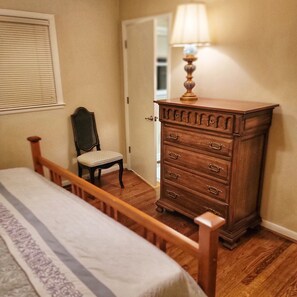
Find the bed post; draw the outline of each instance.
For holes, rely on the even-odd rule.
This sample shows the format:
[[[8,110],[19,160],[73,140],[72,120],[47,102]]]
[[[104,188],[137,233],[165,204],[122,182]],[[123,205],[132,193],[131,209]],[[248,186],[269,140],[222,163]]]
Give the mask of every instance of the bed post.
[[[194,219],[195,223],[199,224],[199,260],[198,279],[198,283],[207,295],[209,297],[214,297],[216,289],[216,275],[217,265],[218,243],[218,229],[225,223],[225,219],[224,219],[209,212],[207,212],[202,215]]]
[[[37,136],[31,136],[26,139],[29,141],[30,141],[31,145],[32,159],[33,157],[34,170],[38,173],[44,176],[44,172],[43,167],[38,160],[40,156],[41,158],[41,153],[39,141],[41,140],[41,138]]]

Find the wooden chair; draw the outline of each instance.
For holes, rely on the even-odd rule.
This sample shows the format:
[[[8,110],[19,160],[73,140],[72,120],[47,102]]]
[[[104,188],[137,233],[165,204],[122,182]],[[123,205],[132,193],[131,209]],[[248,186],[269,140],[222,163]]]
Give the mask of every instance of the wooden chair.
[[[78,107],[75,111],[71,116],[71,120],[73,131],[75,145],[77,153],[78,173],[79,176],[82,177],[82,171],[85,167],[89,172],[90,178],[91,183],[94,184],[94,180],[95,172],[98,168],[99,171],[98,176],[99,180],[101,176],[101,170],[109,168],[117,163],[119,166],[119,180],[121,188],[125,188],[122,180],[123,168],[123,157],[120,153],[112,151],[101,150],[100,143],[97,131],[96,125],[95,116],[93,112],[89,112],[86,108],[82,107]]]

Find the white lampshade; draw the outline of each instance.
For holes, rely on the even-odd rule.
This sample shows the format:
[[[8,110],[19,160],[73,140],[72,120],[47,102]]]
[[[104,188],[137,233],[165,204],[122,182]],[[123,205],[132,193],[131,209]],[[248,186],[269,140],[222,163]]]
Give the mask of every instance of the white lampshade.
[[[183,46],[186,44],[194,44],[199,46],[208,45],[210,44],[210,40],[208,26],[208,21],[207,16],[206,7],[204,3],[191,3],[187,4],[183,4],[178,6],[175,18],[173,30],[171,38],[171,46]]]

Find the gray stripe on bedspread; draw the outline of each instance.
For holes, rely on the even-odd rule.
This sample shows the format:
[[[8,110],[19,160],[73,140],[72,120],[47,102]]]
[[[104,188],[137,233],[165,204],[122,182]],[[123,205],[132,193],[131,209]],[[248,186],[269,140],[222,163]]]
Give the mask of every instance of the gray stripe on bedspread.
[[[94,294],[95,296],[106,297],[116,297],[112,291],[108,288],[89,271],[75,258],[71,255],[57,239],[41,221],[15,196],[6,189],[4,185],[0,181],[0,192],[6,199],[10,203],[19,211],[28,222],[32,225],[47,244],[56,255]]]

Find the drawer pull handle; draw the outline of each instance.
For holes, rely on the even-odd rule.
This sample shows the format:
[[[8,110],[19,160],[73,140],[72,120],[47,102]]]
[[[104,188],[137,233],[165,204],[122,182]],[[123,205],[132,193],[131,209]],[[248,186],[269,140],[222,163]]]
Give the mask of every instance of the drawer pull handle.
[[[217,194],[218,196],[220,192],[223,192],[215,187],[207,185],[208,189],[208,192],[212,194],[217,196]]]
[[[177,160],[180,156],[180,155],[173,152],[169,152],[169,157],[174,160]]]
[[[167,135],[167,139],[176,141],[177,139],[178,141],[179,136],[176,134],[170,133],[168,137]]]
[[[206,210],[207,211],[209,211],[216,215],[223,217],[223,215],[219,212],[211,208],[207,207]]]
[[[208,167],[210,170],[211,171],[217,173],[219,173],[220,172],[222,168],[216,165],[210,163],[208,166]]]
[[[176,199],[180,196],[178,194],[172,191],[167,191],[167,196],[172,199]]]
[[[181,175],[172,172],[168,172],[169,177],[174,179],[178,179],[180,176]]]
[[[211,142],[209,142],[209,147],[212,149],[217,150],[221,150],[223,146],[221,143]]]

